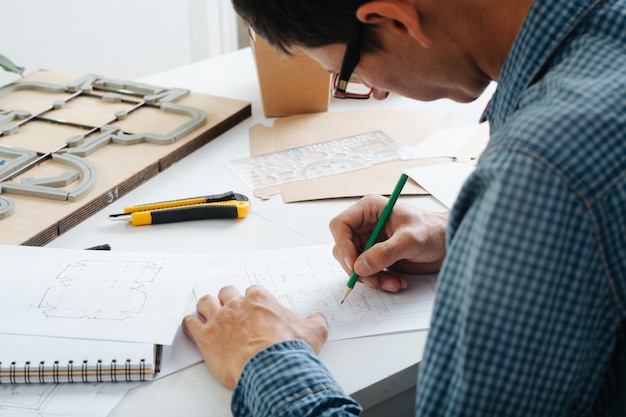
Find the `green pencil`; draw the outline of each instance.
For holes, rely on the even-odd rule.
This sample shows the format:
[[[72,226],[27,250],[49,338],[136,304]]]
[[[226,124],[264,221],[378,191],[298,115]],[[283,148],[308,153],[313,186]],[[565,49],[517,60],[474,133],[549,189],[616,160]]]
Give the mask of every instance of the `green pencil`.
[[[403,173],[400,177],[381,215],[372,232],[372,233],[363,250],[364,251],[368,250],[377,240],[381,231],[389,217],[394,206],[409,176]],[[353,270],[346,286],[341,303],[342,305],[354,287],[359,277],[357,273]]]

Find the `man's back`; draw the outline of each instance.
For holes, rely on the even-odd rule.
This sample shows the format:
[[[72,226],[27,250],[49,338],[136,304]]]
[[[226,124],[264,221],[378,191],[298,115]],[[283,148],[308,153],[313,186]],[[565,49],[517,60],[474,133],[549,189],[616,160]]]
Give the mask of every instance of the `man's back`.
[[[487,112],[493,135],[475,172],[462,191],[451,215],[448,243],[449,254],[440,276],[436,309],[418,385],[417,415],[515,415],[513,409],[521,415],[622,415],[626,414],[626,133],[626,1],[596,2],[577,0],[535,1],[502,72],[499,89]]]

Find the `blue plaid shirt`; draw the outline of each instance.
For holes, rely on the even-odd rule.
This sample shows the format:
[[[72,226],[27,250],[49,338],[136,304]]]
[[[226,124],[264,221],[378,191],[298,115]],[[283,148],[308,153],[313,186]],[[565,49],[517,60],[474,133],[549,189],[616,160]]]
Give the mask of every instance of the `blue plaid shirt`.
[[[473,175],[467,180],[451,212],[447,240],[448,254],[439,276],[436,302],[425,353],[419,372],[416,416],[626,416],[626,0],[536,0],[532,5],[501,72],[498,89],[484,114],[491,124],[491,139]],[[359,409],[341,390],[304,342],[294,341],[276,345],[259,354],[246,367],[233,396],[233,411],[236,416],[259,416],[358,415]]]

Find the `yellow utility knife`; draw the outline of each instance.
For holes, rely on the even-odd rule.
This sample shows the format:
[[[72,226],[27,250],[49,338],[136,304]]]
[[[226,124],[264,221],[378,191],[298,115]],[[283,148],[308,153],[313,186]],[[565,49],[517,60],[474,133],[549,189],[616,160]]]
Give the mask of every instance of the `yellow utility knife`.
[[[125,207],[123,213],[109,215],[109,219],[128,221],[134,226],[207,219],[213,219],[244,218],[250,211],[250,200],[244,195],[230,191],[226,193],[160,202]]]

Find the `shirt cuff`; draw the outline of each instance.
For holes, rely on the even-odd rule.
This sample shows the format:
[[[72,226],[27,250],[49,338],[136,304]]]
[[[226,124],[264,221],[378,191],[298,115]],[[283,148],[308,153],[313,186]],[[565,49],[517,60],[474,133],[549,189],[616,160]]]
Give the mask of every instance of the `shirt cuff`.
[[[272,345],[257,354],[246,364],[233,394],[231,409],[235,417],[291,415],[305,416],[310,415],[359,415],[362,409],[354,400],[347,396],[308,344],[301,340],[291,340]]]

